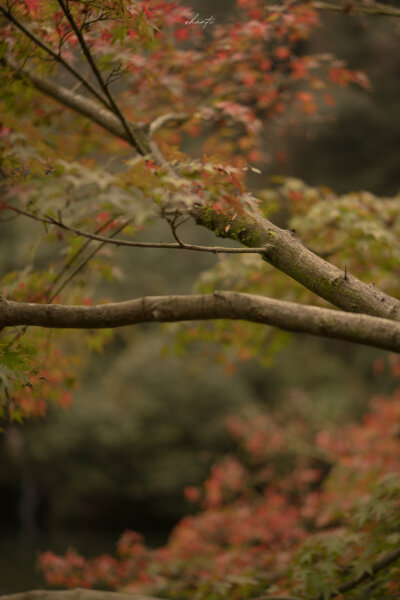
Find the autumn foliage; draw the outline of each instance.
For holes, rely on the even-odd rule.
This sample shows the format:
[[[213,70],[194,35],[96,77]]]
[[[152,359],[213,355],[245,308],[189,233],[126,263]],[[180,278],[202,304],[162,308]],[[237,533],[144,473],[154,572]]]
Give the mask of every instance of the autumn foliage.
[[[193,25],[194,10],[175,2],[70,2],[23,0],[1,4],[0,75],[4,91],[0,111],[0,159],[3,178],[0,214],[19,214],[43,222],[45,229],[44,243],[61,249],[50,252],[51,257],[47,269],[28,268],[8,273],[0,284],[3,296],[19,301],[89,303],[99,278],[112,279],[119,271],[110,261],[110,253],[101,245],[91,254],[88,240],[63,225],[110,238],[122,234],[133,237],[155,219],[167,220],[176,236],[177,219],[166,216],[173,206],[185,212],[195,199],[232,219],[247,212],[258,211],[261,202],[246,189],[246,174],[275,158],[262,139],[266,127],[283,135],[306,115],[311,118],[324,107],[333,107],[335,90],[351,84],[370,89],[365,75],[348,67],[331,55],[308,55],[301,47],[321,24],[317,10],[310,3],[290,0],[272,6],[257,0],[237,1],[232,18],[225,23],[215,23],[207,29]],[[14,60],[44,80],[60,74],[78,79],[79,93],[97,103],[100,109],[114,110],[109,91],[123,79],[116,112],[145,129],[165,114],[177,115],[179,129],[167,126],[158,129],[154,136],[163,157],[174,165],[175,175],[151,155],[126,158],[129,140],[106,138],[96,124],[60,107],[56,96],[40,94],[15,65]],[[27,352],[23,341],[32,335],[26,329],[23,334],[3,332],[0,342],[0,354],[6,367],[0,367],[1,416],[10,421],[46,412],[47,396],[38,391],[39,406],[26,402],[26,382],[48,366],[41,364],[40,353]],[[97,65],[97,83],[81,75],[82,38],[85,45],[84,55]],[[250,327],[233,337],[243,341],[238,351],[247,356],[253,353],[249,339],[257,339]],[[122,168],[110,171],[87,156],[95,151],[101,157],[113,156]],[[198,138],[196,156],[189,157],[182,152],[182,142],[191,137]],[[59,383],[64,403],[76,370]],[[49,344],[47,334],[36,334],[29,346]],[[71,351],[61,340],[56,351],[71,356]],[[249,272],[244,279],[250,287],[255,277],[264,277]],[[134,145],[142,147],[142,141],[134,139]]]
[[[24,303],[83,305],[105,301],[96,286],[121,274],[111,255],[110,244],[131,241],[157,221],[166,227],[179,251],[186,250],[178,229],[193,217],[196,205],[204,209],[203,226],[213,230],[214,216],[226,219],[213,233],[242,242],[240,235],[230,235],[241,218],[287,212],[285,225],[316,253],[388,293],[399,296],[398,276],[399,198],[379,198],[365,191],[338,196],[326,187],[313,188],[296,179],[274,178],[267,190],[248,191],[246,178],[275,161],[285,162],[284,152],[265,143],[270,131],[280,138],[305,119],[321,118],[335,107],[337,92],[350,85],[369,93],[371,86],[367,76],[329,54],[309,54],[307,41],[322,26],[318,7],[326,2],[237,0],[231,18],[206,29],[192,24],[194,9],[172,1],[0,0],[0,80],[4,93],[0,100],[0,219],[29,219],[30,226],[39,223],[43,234],[27,266],[7,273],[0,283],[3,298]],[[117,545],[117,555],[86,559],[71,550],[62,557],[46,552],[39,563],[50,585],[69,587],[101,587],[175,598],[214,600],[288,594],[301,598],[326,600],[348,591],[355,598],[397,598],[400,593],[399,549],[400,437],[400,391],[389,398],[374,399],[362,424],[319,429],[294,406],[244,419],[231,418],[226,425],[232,440],[232,452],[215,463],[202,488],[188,487],[185,494],[198,510],[178,523],[165,547],[151,550],[137,532],[125,532]],[[90,350],[100,350],[112,334],[89,332],[78,339],[22,327],[0,330],[0,420],[7,424],[45,415],[50,401],[67,407],[84,355]],[[260,261],[266,247],[257,253],[220,261],[196,282],[201,293],[228,288],[306,304],[313,293]],[[268,360],[281,343],[262,327],[239,322],[180,329],[184,347],[204,339],[230,371],[236,358]],[[344,2],[344,13],[352,13],[352,2]],[[399,363],[393,358],[393,374],[398,375]]]
[[[273,414],[258,414],[246,419],[232,417],[226,422],[233,450],[213,465],[208,478],[200,488],[187,487],[185,497],[197,506],[195,514],[182,519],[172,532],[166,546],[156,549],[147,547],[141,535],[131,531],[124,532],[118,543],[116,558],[105,555],[87,560],[72,550],[61,557],[49,552],[41,555],[39,562],[49,584],[64,587],[102,587],[164,597],[229,598],[253,597],[262,593],[311,598],[336,596],[343,585],[366,573],[363,589],[369,598],[396,598],[400,590],[400,569],[395,563],[372,578],[374,562],[399,546],[400,443],[399,439],[400,393],[398,388],[391,397],[375,397],[361,423],[319,429],[302,411],[299,403],[293,402]],[[397,369],[399,360],[393,359],[393,371]]]

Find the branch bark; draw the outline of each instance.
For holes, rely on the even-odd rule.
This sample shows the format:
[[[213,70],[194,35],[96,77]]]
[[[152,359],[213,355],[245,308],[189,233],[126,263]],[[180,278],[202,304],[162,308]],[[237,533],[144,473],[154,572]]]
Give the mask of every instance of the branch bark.
[[[106,99],[102,97],[96,89],[91,85],[89,81],[82,76],[73,66],[64,59],[61,53],[61,48],[56,52],[20,21],[14,15],[11,10],[7,10],[3,7],[0,6],[0,13],[12,23],[17,28],[24,33],[26,37],[30,39],[35,45],[43,50],[70,73],[75,78],[96,98],[107,108],[110,108],[107,103]]]
[[[21,325],[51,328],[110,328],[152,322],[176,322],[198,320],[225,319],[242,320],[275,327],[292,332],[299,332],[362,344],[400,353],[400,323],[392,322],[386,319],[297,304],[238,292],[219,291],[212,294],[184,296],[180,295],[145,297],[124,302],[91,306],[71,306],[52,304],[19,303],[2,299],[0,303],[0,328]]]
[[[142,143],[141,137],[136,135],[132,130],[126,120],[109,89],[109,87],[103,79],[102,75],[91,52],[90,48],[85,39],[82,30],[77,24],[68,3],[63,0],[57,0],[59,5],[64,13],[74,32],[78,40],[82,51],[103,93],[106,97],[110,108],[119,121],[130,143],[136,150],[139,154],[144,155],[147,153],[147,145]]]
[[[19,593],[9,595],[1,596],[1,600],[159,600],[161,599],[139,594],[128,594],[116,592],[95,590],[80,588],[69,590],[35,590]]]
[[[366,284],[319,257],[305,247],[291,232],[281,229],[260,215],[252,214],[237,217],[234,221],[229,220],[229,216],[217,214],[212,208],[196,203],[190,213],[198,224],[211,230],[219,237],[227,237],[238,241],[249,248],[258,248],[269,247],[263,254],[263,259],[333,305],[347,312],[361,313],[400,322],[400,301],[386,294],[374,286]],[[118,137],[130,141],[123,126],[115,115],[88,99],[50,81],[45,80],[25,68],[18,71],[18,67],[12,59],[6,58],[6,62],[21,76],[26,76],[38,89],[51,96],[63,104],[85,115]],[[130,124],[136,131],[140,132],[148,145],[148,136],[144,129]],[[300,306],[294,305],[294,310],[298,310]]]
[[[169,243],[165,242],[141,242],[119,238],[107,237],[95,232],[92,233],[66,224],[65,222],[57,218],[50,216],[42,216],[10,205],[6,205],[4,210],[9,210],[37,221],[46,224],[53,225],[59,228],[90,240],[101,242],[103,244],[132,247],[160,249],[187,250],[202,252],[207,252],[215,254],[221,253],[232,254],[261,254],[266,251],[266,247],[254,248],[245,248],[241,247],[235,248],[219,246],[205,246],[185,243],[181,241]]]
[[[386,294],[371,284],[367,284],[326,261],[305,247],[291,231],[281,229],[262,216],[254,213],[247,216],[239,217],[232,221],[229,216],[217,214],[212,208],[197,205],[191,212],[197,223],[211,230],[219,237],[233,239],[248,247],[266,247],[263,258],[277,269],[285,273],[308,289],[337,307],[348,312],[362,313],[400,322],[400,301]]]
[[[35,87],[40,91],[63,105],[68,107],[93,121],[114,135],[131,143],[131,140],[125,128],[117,116],[111,111],[101,106],[94,101],[73,91],[66,87],[38,75],[31,70],[25,67],[21,67],[8,55],[0,60],[14,71],[15,76],[21,79],[25,78]],[[134,134],[140,138],[141,143],[146,151],[150,152],[145,127],[129,123],[129,126]]]

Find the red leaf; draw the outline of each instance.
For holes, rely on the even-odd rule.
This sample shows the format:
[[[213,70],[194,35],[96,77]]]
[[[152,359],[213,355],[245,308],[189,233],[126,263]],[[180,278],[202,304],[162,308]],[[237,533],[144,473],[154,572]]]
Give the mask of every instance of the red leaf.
[[[175,31],[175,34],[174,34],[178,41],[184,41],[189,35],[189,30],[186,28],[180,28]]]
[[[40,4],[40,0],[25,0],[29,14],[33,14],[35,16],[37,15],[39,10]]]
[[[284,46],[281,46],[275,49],[275,55],[278,59],[283,60],[287,59],[291,55],[290,50],[288,47]]]

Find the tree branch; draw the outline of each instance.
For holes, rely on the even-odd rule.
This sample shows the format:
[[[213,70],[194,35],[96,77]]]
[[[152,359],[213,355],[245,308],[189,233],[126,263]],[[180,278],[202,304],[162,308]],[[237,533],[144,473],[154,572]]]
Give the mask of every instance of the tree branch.
[[[154,135],[159,129],[163,127],[168,123],[173,122],[177,123],[178,122],[183,122],[187,121],[190,117],[190,115],[186,113],[168,113],[161,115],[152,121],[150,125],[149,130],[150,135]]]
[[[389,16],[400,17],[400,9],[395,7],[390,6],[371,0],[361,3],[350,0],[344,2],[320,1],[313,1],[312,4],[314,8],[321,10],[325,10],[347,14],[378,16]]]
[[[54,279],[52,288],[49,291],[49,297],[48,295],[47,300],[50,304],[61,292],[79,273],[83,271],[90,261],[108,242],[103,242],[96,246],[64,280],[56,289],[55,285],[72,264],[78,259],[81,254],[93,240],[89,239],[85,242],[84,246],[77,251],[66,264],[58,276]],[[133,220],[131,219],[121,224],[107,239],[111,239],[124,229]],[[107,224],[112,222],[111,218]],[[106,227],[106,223],[102,227]]]
[[[78,26],[67,3],[63,0],[57,0],[78,39],[80,46],[85,57],[90,66],[93,73],[100,87],[107,98],[110,107],[113,112],[120,122],[126,134],[129,141],[139,154],[144,155],[147,153],[147,149],[145,145],[142,144],[140,137],[135,135],[131,129],[113,97],[99,70],[81,30]]]
[[[400,546],[394,550],[386,554],[374,563],[368,571],[365,571],[358,576],[338,586],[337,590],[328,596],[324,596],[322,595],[314,600],[328,600],[353,589],[363,582],[373,579],[376,574],[396,561],[400,558]]]
[[[60,51],[56,52],[27,27],[20,22],[12,13],[11,10],[7,10],[3,7],[0,6],[0,14],[2,14],[17,28],[24,33],[25,36],[35,43],[38,47],[42,49],[57,62],[60,64],[69,72],[98,100],[110,111],[110,107],[106,99],[76,70],[63,58]]]
[[[198,224],[208,228],[219,237],[233,239],[248,247],[266,247],[263,258],[277,269],[285,273],[314,293],[337,307],[349,312],[368,314],[400,322],[400,301],[384,293],[372,284],[366,284],[350,274],[345,272],[321,258],[305,247],[291,231],[281,229],[259,214],[252,213],[245,216],[238,216],[232,221],[228,215],[217,214],[212,207],[197,205],[191,209],[191,213]]]
[[[354,342],[400,353],[400,323],[370,316],[349,313],[277,300],[244,293],[216,291],[212,294],[181,296],[177,295],[165,296],[144,297],[128,301],[94,306],[70,306],[54,304],[40,304],[15,302],[3,299],[0,302],[0,327],[24,325],[51,328],[111,328],[142,323],[157,322],[173,322],[220,319],[245,320],[250,322],[273,326],[287,331],[307,333],[313,335]]]
[[[21,67],[8,55],[0,59],[1,62],[13,70],[16,77],[30,81],[38,90],[51,97],[60,103],[87,117],[114,135],[131,143],[131,141],[125,129],[118,118],[111,110],[104,108],[89,98],[87,98],[55,82],[41,77],[25,67]],[[137,125],[130,124],[130,127],[136,136],[140,136],[142,145],[146,144],[146,137],[145,128]],[[147,146],[147,151],[150,151]]]
[[[161,600],[156,598],[142,594],[128,594],[110,591],[104,591],[80,588],[69,590],[35,590],[19,593],[9,595],[1,596],[1,600]]]
[[[246,253],[264,253],[267,249],[266,247],[252,248],[233,248],[218,246],[204,246],[192,244],[188,244],[181,241],[172,243],[158,242],[141,242],[103,236],[95,233],[91,233],[68,225],[63,221],[51,216],[41,216],[22,209],[8,205],[4,208],[10,210],[42,223],[53,225],[87,239],[101,242],[105,244],[120,246],[163,249],[184,250],[189,250],[203,252],[209,252],[214,254],[221,253],[241,254]]]
[[[281,229],[260,215],[252,214],[237,217],[227,228],[229,216],[217,214],[211,206],[203,206],[197,203],[190,212],[198,224],[211,230],[219,237],[228,237],[256,250],[267,247],[263,255],[264,259],[279,270],[285,273],[316,294],[336,306],[348,312],[357,312],[397,321],[400,321],[400,301],[386,294],[374,286],[366,284],[319,257],[305,247],[291,232]],[[37,88],[52,96],[62,103],[77,110],[119,137],[129,141],[125,130],[114,114],[102,108],[91,101],[49,81],[44,80],[22,68],[22,73],[28,77]],[[143,129],[136,127],[135,131],[142,134],[144,140],[149,140]],[[7,63],[18,71],[17,67],[7,57]],[[170,247],[182,247],[174,244]]]

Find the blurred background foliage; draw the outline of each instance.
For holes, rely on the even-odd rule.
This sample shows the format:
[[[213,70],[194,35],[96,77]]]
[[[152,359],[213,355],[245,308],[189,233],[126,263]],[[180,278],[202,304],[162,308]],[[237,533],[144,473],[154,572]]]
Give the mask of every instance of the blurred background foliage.
[[[247,414],[295,401],[318,424],[360,417],[370,396],[390,391],[394,384],[385,374],[375,374],[372,366],[384,353],[342,343],[322,341],[299,335],[289,343],[286,335],[278,353],[269,356],[269,367],[253,358],[234,363],[210,341],[181,352],[172,327],[142,326],[116,332],[104,350],[91,356],[85,365],[83,378],[75,392],[73,405],[66,409],[54,407],[46,419],[10,427],[0,439],[0,593],[37,586],[31,558],[39,550],[63,551],[71,544],[84,554],[111,551],[119,533],[127,527],[146,533],[151,543],[161,543],[174,523],[188,510],[182,495],[184,487],[201,483],[214,459],[230,445],[223,424],[229,414]],[[268,188],[270,175],[281,174],[299,177],[311,185],[327,185],[340,193],[364,188],[380,195],[395,194],[400,188],[399,153],[400,119],[398,104],[400,93],[400,24],[381,18],[352,18],[325,13],[322,17],[323,27],[309,43],[308,52],[332,52],[346,60],[351,68],[365,70],[374,87],[370,94],[355,87],[346,88],[336,96],[337,105],[327,116],[305,119],[295,130],[264,124],[265,147],[271,161],[261,174],[248,177],[252,190]],[[115,300],[146,294],[186,293],[192,289],[199,274],[224,259],[204,254],[117,249],[117,260],[120,270],[109,284],[103,282],[100,291],[106,298],[112,288]],[[27,267],[27,255],[37,264],[47,256],[32,238],[27,239],[24,221],[11,221],[0,241],[0,273]],[[214,15],[217,21],[231,18],[234,10],[232,1],[193,0],[191,4],[205,17]],[[192,243],[208,243],[213,236],[192,226]],[[163,232],[149,230],[148,237],[156,240]],[[186,150],[195,155],[195,141],[191,140]]]

